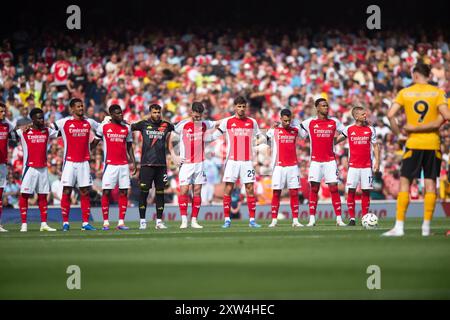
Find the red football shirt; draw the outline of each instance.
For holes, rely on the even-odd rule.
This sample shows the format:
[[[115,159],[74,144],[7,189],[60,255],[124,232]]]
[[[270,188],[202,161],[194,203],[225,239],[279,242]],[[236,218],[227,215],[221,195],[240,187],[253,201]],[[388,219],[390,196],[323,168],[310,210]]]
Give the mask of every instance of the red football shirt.
[[[70,62],[63,60],[58,60],[52,65],[51,69],[51,73],[54,75],[56,84],[61,85],[66,84],[70,73],[71,73],[72,69]]]
[[[55,126],[57,130],[61,132],[64,144],[64,161],[81,162],[88,161],[90,158],[89,143],[91,130],[95,132],[98,126],[98,123],[91,119],[86,118],[78,120],[71,116],[56,121]]]
[[[127,142],[132,142],[132,136],[131,129],[128,124],[124,124],[106,123],[99,126],[96,132],[96,139],[103,139],[104,159],[105,164],[117,165],[121,165],[128,164],[127,155]]]
[[[59,132],[51,128],[43,128],[42,130],[38,130],[31,128],[24,132],[21,128],[16,131],[22,145],[23,149],[23,159],[24,165],[29,167],[40,168],[47,167],[47,150],[49,138],[56,138],[58,133]]]
[[[376,132],[374,128],[369,126],[358,126],[353,124],[346,127],[343,133],[348,137],[349,151],[349,167],[358,168],[372,168],[372,144],[376,142]]]
[[[269,130],[266,135],[271,140],[272,156],[272,168],[276,166],[291,166],[298,165],[298,162],[296,150],[296,143],[297,139],[300,135],[300,129],[294,127],[290,127],[286,129],[282,127],[277,127]]]
[[[322,162],[327,162],[335,160],[334,145],[334,139],[336,132],[343,133],[344,128],[341,122],[335,118],[319,119],[316,117],[312,117],[302,122],[300,126],[305,131],[306,131],[310,138],[311,150],[311,161]]]
[[[204,154],[205,132],[210,129],[214,128],[216,123],[212,121],[207,120],[195,122],[191,120],[184,120],[175,125],[175,132],[180,135],[180,157],[185,159],[185,163],[198,163],[204,161]]]
[[[240,119],[235,116],[234,116],[222,120],[218,130],[226,135],[227,145],[227,159],[238,161],[248,161],[252,160],[253,148],[253,137],[260,135],[260,130],[257,123],[253,118],[247,117]]]
[[[5,121],[0,121],[0,164],[5,164],[7,163],[8,151],[8,138],[10,133],[14,128],[14,127],[8,119],[3,120]]]

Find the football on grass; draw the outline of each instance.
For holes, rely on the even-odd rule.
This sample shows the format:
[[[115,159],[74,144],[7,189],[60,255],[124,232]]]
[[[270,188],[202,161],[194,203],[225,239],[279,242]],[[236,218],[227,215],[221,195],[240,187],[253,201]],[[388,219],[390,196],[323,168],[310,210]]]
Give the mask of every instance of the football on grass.
[[[361,221],[362,225],[365,229],[375,229],[378,225],[378,218],[375,214],[371,213],[368,213],[363,216]]]

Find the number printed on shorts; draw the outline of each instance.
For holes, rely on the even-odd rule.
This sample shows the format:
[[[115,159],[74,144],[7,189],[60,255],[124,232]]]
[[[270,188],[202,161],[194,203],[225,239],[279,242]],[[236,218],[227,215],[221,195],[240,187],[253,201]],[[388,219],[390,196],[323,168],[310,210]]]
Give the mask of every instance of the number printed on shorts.
[[[254,169],[252,170],[248,170],[248,173],[247,171],[248,174],[249,179],[250,178],[254,178],[255,176],[255,170]]]
[[[368,177],[369,183],[371,186],[373,182],[373,176],[370,176]]]
[[[166,174],[164,174],[163,179],[164,182],[167,182],[168,180],[168,175]]]

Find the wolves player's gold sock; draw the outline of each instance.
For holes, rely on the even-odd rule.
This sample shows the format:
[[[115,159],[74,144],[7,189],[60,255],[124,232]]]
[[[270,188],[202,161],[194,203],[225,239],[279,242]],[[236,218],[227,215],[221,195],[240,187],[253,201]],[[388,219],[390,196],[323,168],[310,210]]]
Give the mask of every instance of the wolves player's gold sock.
[[[399,192],[398,194],[397,203],[397,207],[396,220],[398,221],[402,221],[402,223],[405,219],[405,215],[409,204],[409,193],[407,192]]]
[[[436,193],[426,192],[424,198],[424,221],[431,221],[434,211],[437,197]]]

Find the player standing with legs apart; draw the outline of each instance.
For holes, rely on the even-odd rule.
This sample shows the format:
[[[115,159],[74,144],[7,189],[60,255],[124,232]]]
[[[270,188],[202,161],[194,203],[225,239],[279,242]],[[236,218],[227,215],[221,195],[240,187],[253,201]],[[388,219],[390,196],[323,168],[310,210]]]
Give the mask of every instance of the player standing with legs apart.
[[[309,118],[301,123],[300,127],[310,136],[311,160],[309,171],[310,192],[309,203],[310,219],[307,226],[315,226],[316,221],[315,217],[318,201],[318,194],[322,178],[325,178],[325,183],[328,184],[331,194],[332,202],[336,216],[336,226],[346,226],[341,217],[341,201],[337,186],[339,173],[337,167],[334,150],[334,139],[337,132],[342,134],[344,127],[341,122],[335,118],[328,117],[329,109],[328,103],[325,98],[320,98],[315,101],[315,105],[317,112],[317,116]]]
[[[223,202],[225,221],[223,228],[229,228],[231,225],[230,213],[231,193],[234,187],[235,182],[239,178],[241,183],[245,185],[247,196],[247,203],[250,217],[249,226],[252,228],[258,228],[261,226],[255,222],[256,200],[254,192],[254,184],[256,175],[252,160],[253,154],[253,138],[258,139],[261,133],[257,123],[254,119],[246,116],[247,106],[247,102],[244,97],[238,96],[234,101],[234,105],[235,115],[222,120],[218,128],[211,137],[215,140],[223,134],[226,134],[227,154],[223,180],[225,183]]]
[[[130,172],[128,162],[129,158],[133,164],[134,169],[132,175],[136,174],[137,167],[132,144],[132,134],[130,126],[123,122],[123,113],[121,108],[118,104],[114,104],[109,107],[109,112],[111,119],[111,123],[103,123],[97,128],[95,140],[91,145],[91,152],[102,139],[103,141],[104,162],[102,182],[102,200],[103,226],[102,230],[106,231],[109,230],[109,204],[111,191],[118,183],[119,189],[119,218],[116,230],[127,230],[129,229],[124,222],[128,201],[128,190],[130,187]]]
[[[36,191],[38,195],[38,205],[40,210],[41,220],[41,224],[40,231],[56,231],[56,229],[49,227],[47,223],[47,211],[48,205],[47,196],[50,191],[47,166],[47,149],[50,138],[56,138],[58,134],[56,130],[46,127],[44,123],[44,114],[41,108],[33,108],[29,115],[32,120],[32,126],[28,129],[17,129],[16,134],[20,140],[23,150],[23,163],[24,163],[21,188],[21,194],[19,198],[19,205],[22,223],[20,231],[27,232],[27,220],[28,200]]]
[[[212,129],[216,126],[216,122],[207,120],[202,120],[204,109],[202,102],[192,102],[191,119],[184,120],[178,123],[175,127],[174,132],[180,135],[180,157],[175,154],[171,136],[169,147],[172,157],[180,167],[179,173],[180,193],[178,197],[180,213],[182,220],[180,228],[183,229],[188,227],[187,213],[189,198],[189,188],[191,184],[193,191],[191,222],[191,227],[200,229],[202,226],[198,224],[197,219],[201,204],[201,195],[202,185],[206,183],[206,175],[204,169],[204,156],[205,134],[208,129]]]
[[[444,91],[428,83],[431,71],[429,66],[420,62],[413,69],[413,85],[400,90],[389,111],[388,116],[394,135],[400,135],[400,130],[395,118],[400,109],[404,108],[407,123],[404,128],[409,134],[406,143],[401,166],[400,189],[397,199],[397,205],[396,222],[394,228],[383,234],[383,236],[403,236],[405,215],[409,204],[409,191],[412,180],[419,178],[423,169],[425,186],[424,207],[424,220],[422,226],[422,236],[430,236],[430,226],[436,203],[436,180],[439,176],[442,156],[440,146],[439,126],[443,123],[443,117],[448,120],[450,112]]]
[[[267,139],[271,142],[272,156],[272,166],[273,170],[272,177],[272,187],[273,191],[272,204],[272,221],[269,227],[276,227],[277,223],[277,219],[280,203],[281,190],[286,186],[289,190],[291,208],[293,220],[292,227],[304,227],[298,220],[299,208],[299,190],[300,186],[299,181],[300,175],[296,150],[296,144],[297,138],[301,137],[301,129],[291,126],[292,114],[289,109],[283,109],[280,114],[281,116],[281,127],[271,128],[267,133]]]
[[[338,143],[344,140],[347,135],[349,142],[349,168],[347,176],[347,181],[346,185],[348,189],[347,201],[347,205],[350,217],[349,226],[355,226],[355,201],[356,189],[359,183],[362,190],[361,207],[363,216],[368,213],[370,205],[370,192],[373,188],[372,184],[373,178],[372,165],[374,172],[379,171],[380,163],[380,149],[376,139],[376,132],[374,127],[368,125],[367,120],[367,115],[366,111],[363,107],[357,106],[352,109],[352,115],[355,120],[355,123],[346,127],[343,132],[345,136],[338,139]],[[372,146],[374,152],[375,160],[374,165],[372,162]]]
[[[7,232],[1,224],[2,206],[3,195],[3,191],[6,185],[7,179],[7,166],[6,166],[8,155],[8,141],[12,136],[12,132],[14,129],[14,127],[10,121],[6,117],[6,105],[2,102],[0,102],[0,232]]]
[[[70,197],[72,190],[75,185],[79,187],[81,202],[82,222],[82,226],[81,230],[97,230],[93,226],[89,224],[90,206],[90,200],[89,193],[92,182],[92,178],[90,174],[90,167],[89,163],[90,157],[89,140],[91,131],[95,132],[98,126],[97,122],[84,116],[84,104],[81,99],[75,98],[69,102],[70,110],[73,115],[62,119],[55,122],[55,129],[61,133],[64,144],[64,162],[61,180],[63,187],[63,192],[61,200],[61,206],[63,222],[63,231],[69,231]]]
[[[131,124],[131,131],[140,131],[143,138],[143,143],[140,174],[140,194],[139,203],[140,225],[139,229],[147,229],[147,223],[145,217],[146,212],[148,195],[153,183],[155,184],[156,206],[157,217],[155,229],[167,229],[162,220],[163,213],[165,204],[164,199],[164,191],[165,187],[168,182],[166,158],[166,149],[171,132],[174,130],[174,126],[170,123],[161,119],[161,106],[157,104],[153,104],[149,107],[150,111],[150,118]]]

